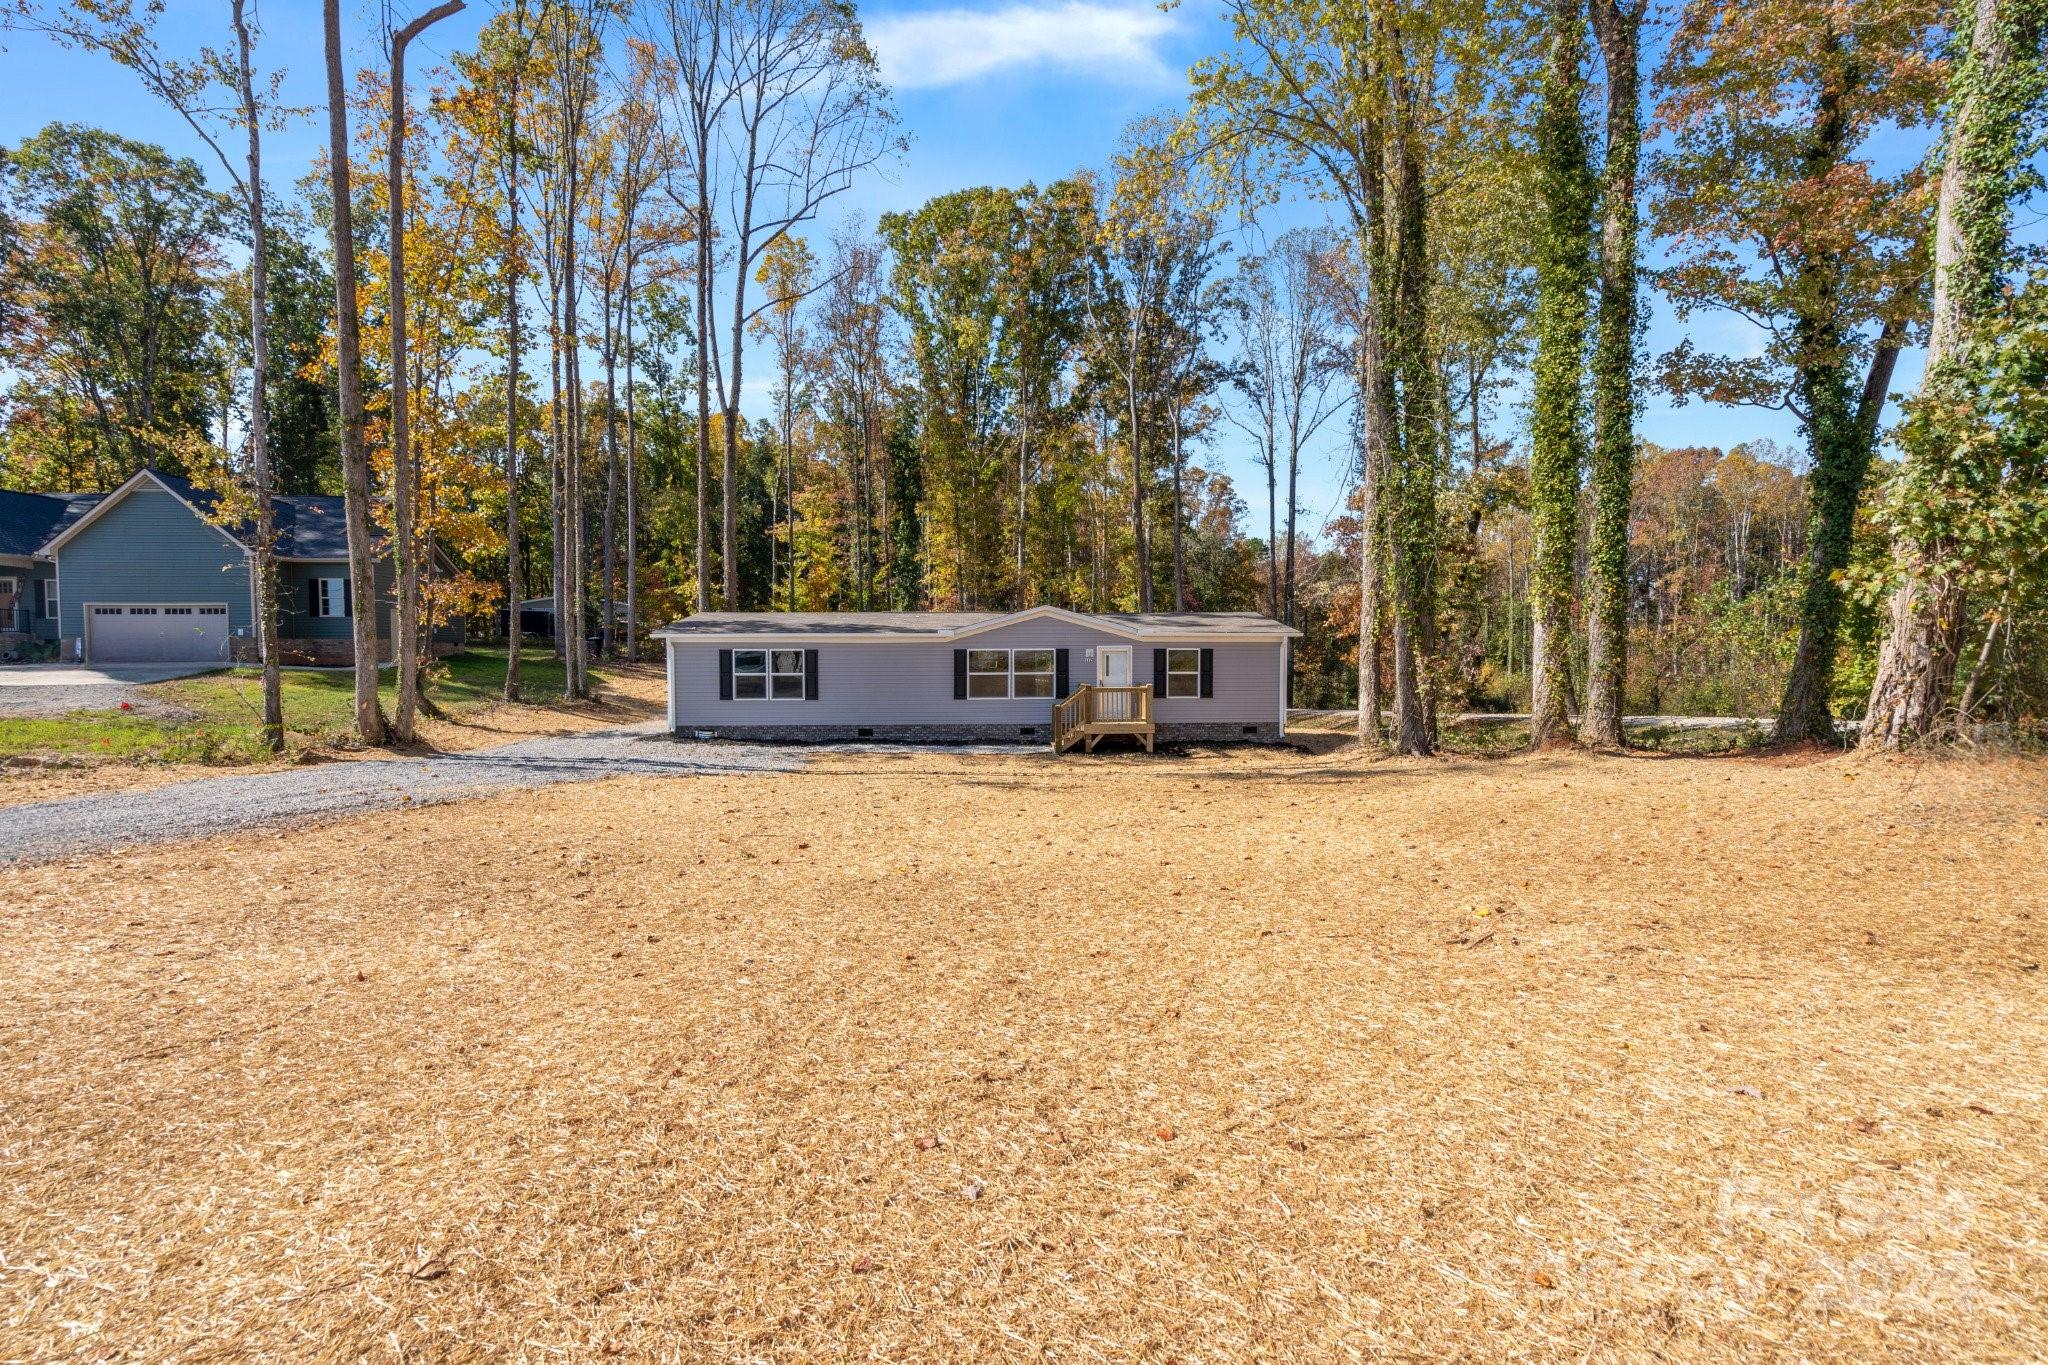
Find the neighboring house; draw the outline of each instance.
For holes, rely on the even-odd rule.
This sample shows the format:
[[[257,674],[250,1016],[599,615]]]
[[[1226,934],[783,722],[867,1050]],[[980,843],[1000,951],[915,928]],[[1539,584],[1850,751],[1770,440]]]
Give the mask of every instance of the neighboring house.
[[[0,493],[0,591],[16,563],[23,567],[14,616],[28,624],[19,634],[59,643],[61,657],[90,663],[250,661],[256,657],[253,557],[249,528],[220,523],[215,495],[183,479],[146,468],[106,495]],[[354,657],[343,499],[325,496],[282,496],[274,499],[279,610],[279,656],[282,661],[346,664]],[[388,559],[378,559],[378,639],[390,639],[393,576]],[[464,636],[461,622],[435,630],[436,646],[456,646]]]
[[[1086,614],[1052,606],[1010,612],[702,613],[653,632],[667,647],[669,728],[676,732],[706,731],[729,738],[807,740],[878,739],[1043,741],[1054,738],[1055,710],[1089,690],[1119,705],[1134,724],[1113,731],[1135,734],[1139,718],[1162,739],[1278,742],[1285,734],[1287,650],[1299,631],[1253,613]]]
[[[52,644],[59,638],[59,603],[54,562],[37,556],[44,546],[103,499],[99,494],[34,494],[0,491],[0,656],[20,654],[23,643]]]

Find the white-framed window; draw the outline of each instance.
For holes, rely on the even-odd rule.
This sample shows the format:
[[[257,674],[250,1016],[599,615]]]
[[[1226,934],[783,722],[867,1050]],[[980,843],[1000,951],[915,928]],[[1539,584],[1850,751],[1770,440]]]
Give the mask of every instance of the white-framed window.
[[[1201,650],[1197,649],[1167,649],[1166,654],[1166,696],[1177,698],[1197,698],[1201,696],[1200,679]]]
[[[967,697],[974,699],[1053,698],[1055,690],[1056,651],[1052,649],[969,649],[967,653]]]
[[[42,619],[53,620],[58,617],[59,605],[57,583],[55,579],[41,579],[37,581],[38,595],[38,614]]]
[[[803,649],[735,649],[733,653],[733,695],[735,699],[803,700],[805,695],[804,654]]]
[[[345,578],[336,577],[332,578],[316,578],[310,580],[308,615],[315,618],[337,618],[348,616]]]

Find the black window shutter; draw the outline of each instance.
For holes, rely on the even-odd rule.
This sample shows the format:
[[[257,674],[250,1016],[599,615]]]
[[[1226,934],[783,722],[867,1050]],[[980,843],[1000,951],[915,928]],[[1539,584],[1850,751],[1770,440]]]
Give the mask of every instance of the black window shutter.
[[[967,678],[968,652],[964,649],[953,650],[954,696],[955,700],[965,700],[967,696]]]
[[[718,651],[718,698],[722,701],[729,701],[733,699],[733,651],[728,648],[723,648]]]
[[[1200,650],[1199,679],[1199,696],[1205,699],[1212,698],[1214,694],[1214,649],[1205,647]]]
[[[1066,697],[1070,689],[1070,651],[1064,647],[1055,650],[1055,695],[1060,698]]]
[[[1156,648],[1153,652],[1153,676],[1152,681],[1153,693],[1156,698],[1166,696],[1167,680],[1167,651],[1163,648]]]
[[[308,578],[306,585],[307,594],[305,608],[305,614],[310,617],[316,617],[320,614],[319,607],[319,581],[317,576]]]
[[[352,583],[350,577],[344,576],[342,580],[342,607],[341,616],[348,617],[353,617],[352,594]]]
[[[817,700],[819,696],[819,651],[815,649],[805,649],[804,654],[805,679],[804,684],[804,696],[806,700]]]

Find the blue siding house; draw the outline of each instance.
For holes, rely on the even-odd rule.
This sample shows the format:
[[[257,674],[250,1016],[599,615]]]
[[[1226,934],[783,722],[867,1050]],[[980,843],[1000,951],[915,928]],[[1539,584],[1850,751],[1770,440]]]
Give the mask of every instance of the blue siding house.
[[[0,654],[23,652],[23,645],[55,644],[61,658],[91,663],[251,661],[255,658],[255,590],[249,528],[226,523],[212,494],[181,478],[146,468],[108,494],[0,494]],[[275,499],[279,655],[283,662],[345,664],[353,661],[353,614],[342,498],[286,495]],[[393,571],[386,557],[377,566],[377,638],[390,639]],[[460,644],[460,623],[436,629],[436,645]]]

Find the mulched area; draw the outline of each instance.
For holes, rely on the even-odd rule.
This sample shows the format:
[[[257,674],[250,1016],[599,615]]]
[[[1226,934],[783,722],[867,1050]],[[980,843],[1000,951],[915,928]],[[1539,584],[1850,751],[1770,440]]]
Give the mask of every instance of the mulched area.
[[[0,873],[10,1004],[0,1015],[0,1358],[262,1355],[301,1359],[530,1357],[1275,1360],[1379,1356],[2039,1359],[2048,1354],[2047,1090],[2048,766],[2008,763],[1539,758],[1424,762],[1244,752],[1153,760],[819,753],[801,774],[614,781]]]

